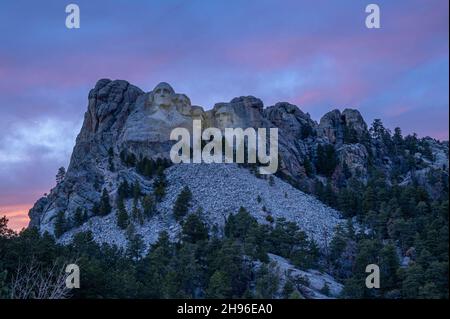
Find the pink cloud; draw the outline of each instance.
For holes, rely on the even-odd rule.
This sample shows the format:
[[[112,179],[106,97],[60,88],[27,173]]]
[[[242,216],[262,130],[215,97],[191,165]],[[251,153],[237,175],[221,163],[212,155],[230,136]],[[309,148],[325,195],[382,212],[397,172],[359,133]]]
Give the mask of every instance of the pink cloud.
[[[4,206],[0,206],[0,216],[6,216],[9,220],[8,227],[16,231],[18,231],[25,227],[27,227],[29,222],[28,211],[34,205],[29,203],[19,204]]]
[[[411,110],[411,108],[406,106],[392,106],[386,110],[385,114],[390,117],[395,117],[400,116],[406,113]]]
[[[296,104],[306,107],[309,103],[309,105],[317,103],[322,101],[324,97],[323,90],[319,89],[310,89],[303,92],[298,95],[293,99],[293,103]]]

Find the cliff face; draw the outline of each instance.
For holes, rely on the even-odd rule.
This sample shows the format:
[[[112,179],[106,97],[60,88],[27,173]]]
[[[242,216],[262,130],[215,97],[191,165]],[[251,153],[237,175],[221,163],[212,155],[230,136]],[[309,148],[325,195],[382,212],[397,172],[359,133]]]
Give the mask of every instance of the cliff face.
[[[143,176],[139,170],[124,163],[122,154],[133,155],[136,159],[149,158],[169,158],[170,147],[174,144],[169,138],[171,130],[176,127],[184,127],[191,130],[193,119],[202,119],[202,127],[243,127],[277,127],[279,131],[279,172],[276,177],[263,179],[234,164],[188,164],[174,165],[166,170],[167,186],[167,195],[156,207],[157,214],[136,227],[148,242],[152,242],[161,230],[169,230],[174,237],[179,230],[179,223],[173,218],[172,207],[176,197],[184,186],[189,186],[193,194],[193,209],[202,207],[204,216],[208,223],[222,225],[228,214],[235,213],[242,205],[262,223],[267,222],[269,216],[282,217],[295,222],[321,245],[325,245],[332,236],[334,227],[340,222],[339,213],[297,189],[311,190],[316,181],[326,181],[317,165],[318,146],[329,145],[336,154],[336,164],[328,175],[334,187],[338,188],[342,180],[353,178],[363,181],[367,179],[369,164],[389,174],[393,173],[394,163],[400,159],[388,151],[388,146],[372,137],[360,113],[356,110],[347,109],[342,112],[335,110],[328,113],[317,123],[296,106],[284,102],[265,108],[261,100],[251,96],[234,98],[229,103],[217,103],[209,112],[198,106],[193,106],[186,95],[177,93],[166,83],[161,83],[149,92],[145,92],[125,81],[98,80],[89,94],[89,103],[82,128],[77,138],[68,169],[64,179],[53,188],[47,196],[40,199],[30,211],[30,225],[38,228],[42,232],[54,233],[55,219],[59,212],[63,212],[66,220],[72,220],[77,209],[81,208],[87,212],[87,220],[80,226],[72,227],[61,237],[61,241],[69,241],[72,235],[82,230],[93,230],[96,240],[123,245],[126,239],[123,231],[116,226],[117,200],[119,185],[124,181],[131,185],[139,182],[143,196],[154,191],[154,177]],[[432,155],[426,157],[419,151],[411,156],[420,164],[420,170],[402,172],[402,183],[409,183],[418,179],[433,193],[438,191],[424,179],[417,178],[439,168],[448,174],[448,145],[429,139],[426,143]],[[95,216],[92,211],[100,200],[104,188],[111,197],[112,212],[106,216]],[[131,211],[132,201],[127,200],[125,206]]]

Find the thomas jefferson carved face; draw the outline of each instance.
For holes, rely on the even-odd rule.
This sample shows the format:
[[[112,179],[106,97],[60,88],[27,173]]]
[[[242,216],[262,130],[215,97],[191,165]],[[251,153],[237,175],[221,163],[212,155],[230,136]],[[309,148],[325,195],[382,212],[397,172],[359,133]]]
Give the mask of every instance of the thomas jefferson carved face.
[[[153,104],[161,106],[167,106],[171,105],[172,97],[175,93],[173,89],[168,83],[162,82],[161,82],[154,88],[153,93]]]

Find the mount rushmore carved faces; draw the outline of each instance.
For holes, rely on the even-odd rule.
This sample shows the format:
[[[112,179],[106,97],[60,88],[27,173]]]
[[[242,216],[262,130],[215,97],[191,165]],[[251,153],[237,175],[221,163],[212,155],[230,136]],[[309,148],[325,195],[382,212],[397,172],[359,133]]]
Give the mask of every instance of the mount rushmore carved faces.
[[[158,155],[170,157],[174,163],[190,162],[191,146],[194,157],[192,163],[209,162],[244,163],[244,149],[247,153],[248,163],[255,163],[258,157],[258,162],[267,165],[259,168],[260,174],[272,174],[276,172],[278,167],[278,132],[276,128],[258,125],[258,121],[251,120],[256,117],[253,113],[261,111],[251,105],[253,100],[248,103],[239,103],[233,106],[229,103],[217,103],[213,109],[205,112],[201,106],[192,106],[188,97],[183,94],[178,94],[167,82],[161,82],[153,90],[144,95],[126,121],[121,139],[123,143],[131,145],[135,142],[143,141],[148,142],[168,142],[167,146],[172,148],[169,154],[158,153]],[[225,154],[222,154],[222,139],[226,140],[225,147]],[[206,151],[202,152],[202,141],[207,143]],[[149,151],[149,156],[155,155]],[[179,156],[180,150],[184,156]],[[179,141],[173,145],[174,140]],[[146,119],[142,120],[143,114]]]

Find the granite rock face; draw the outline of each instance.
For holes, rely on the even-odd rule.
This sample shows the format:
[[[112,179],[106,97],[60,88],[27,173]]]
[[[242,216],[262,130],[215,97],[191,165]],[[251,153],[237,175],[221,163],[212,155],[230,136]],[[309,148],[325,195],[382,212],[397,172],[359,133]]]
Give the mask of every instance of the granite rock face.
[[[367,125],[359,111],[354,109],[345,109],[342,113],[342,117],[345,124],[349,129],[354,130],[354,131],[356,135],[356,139],[360,140],[361,139],[368,133]]]
[[[115,199],[120,181],[126,180],[131,184],[138,180],[144,192],[152,192],[152,182],[139,175],[136,170],[125,166],[118,155],[123,151],[134,154],[138,158],[145,156],[151,158],[168,158],[171,145],[170,132],[174,127],[184,127],[191,131],[193,119],[201,119],[203,128],[250,127],[279,127],[281,168],[287,175],[302,176],[303,157],[311,151],[303,140],[312,138],[317,124],[295,106],[287,103],[279,103],[265,110],[261,100],[250,96],[234,98],[229,103],[217,103],[209,112],[198,106],[192,106],[188,96],[176,93],[168,83],[160,83],[151,91],[146,93],[125,81],[113,81],[101,79],[89,93],[89,103],[82,128],[77,138],[69,166],[64,180],[53,188],[47,196],[39,200],[30,211],[30,226],[36,226],[43,232],[53,233],[56,214],[63,211],[67,219],[72,219],[77,208],[82,207],[91,213],[95,203],[99,202],[102,190],[106,189],[110,195],[113,208],[111,215],[102,218],[89,213],[90,220],[81,229],[91,229],[98,240],[123,244],[123,236],[115,224]],[[138,227],[148,242],[153,241],[161,230],[172,229],[174,234],[179,227],[171,214],[173,202],[183,186],[188,185],[193,192],[196,205],[205,211],[205,219],[213,223],[223,224],[227,214],[236,213],[240,206],[246,207],[261,222],[265,222],[267,214],[295,221],[312,237],[323,243],[331,238],[334,226],[339,222],[339,213],[323,205],[312,197],[301,192],[280,179],[275,178],[275,187],[269,185],[267,180],[257,178],[246,170],[232,165],[206,165],[185,164],[168,169],[168,195],[158,208],[159,214],[144,227]],[[262,204],[256,204],[257,195],[263,197]],[[61,240],[74,233],[75,229],[63,236]],[[116,169],[110,170],[111,164]]]
[[[367,125],[358,110],[354,109],[345,109],[342,113],[336,109],[325,114],[320,120],[318,128],[318,133],[319,135],[327,138],[330,143],[337,144],[341,144],[349,140],[352,142],[363,139],[368,133]]]
[[[368,164],[367,166],[369,156],[366,147],[359,143],[354,144],[344,144],[337,148],[337,152],[339,161],[341,167],[346,166],[352,176],[367,176]]]
[[[281,279],[281,286],[282,288],[288,277],[296,279],[301,279],[300,282],[305,282],[299,286],[300,292],[305,299],[331,299],[338,298],[342,292],[343,288],[343,285],[336,281],[333,277],[326,273],[311,269],[307,270],[301,270],[290,264],[288,260],[276,255],[268,254],[271,262],[274,263],[275,269],[278,273]],[[324,286],[327,286],[329,291],[328,295],[323,294]]]
[[[190,187],[194,197],[194,208],[203,207],[205,218],[209,224],[222,224],[228,214],[237,212],[240,206],[244,207],[263,224],[268,214],[294,221],[312,238],[324,245],[331,239],[334,227],[340,222],[339,213],[298,189],[310,190],[317,181],[326,181],[311,164],[316,161],[318,145],[331,145],[336,152],[337,165],[332,177],[332,182],[352,177],[365,181],[368,173],[369,158],[372,153],[372,164],[387,174],[391,173],[391,164],[397,159],[385,151],[379,151],[379,142],[371,142],[366,124],[358,111],[352,109],[334,110],[323,116],[318,124],[295,105],[284,102],[265,108],[261,100],[251,96],[237,97],[226,103],[218,103],[206,111],[200,106],[192,105],[190,99],[184,94],[177,93],[168,83],[160,83],[151,91],[145,92],[125,81],[101,79],[89,93],[88,106],[64,179],[59,183],[44,197],[38,200],[29,213],[31,226],[36,227],[42,232],[54,233],[55,216],[62,211],[67,219],[72,219],[78,207],[87,210],[89,219],[82,227],[71,229],[59,239],[63,242],[70,240],[71,236],[81,230],[92,230],[97,241],[124,245],[126,239],[123,231],[117,227],[115,218],[117,193],[120,181],[126,180],[130,184],[139,181],[144,194],[152,192],[153,181],[139,174],[136,168],[125,166],[120,155],[124,151],[138,158],[169,158],[169,151],[174,142],[169,139],[172,128],[183,127],[191,131],[194,118],[202,121],[202,128],[215,127],[222,129],[228,127],[279,128],[279,167],[277,176],[271,181],[256,177],[246,169],[229,164],[218,165],[190,164],[175,165],[167,169],[168,189],[166,198],[158,205],[158,214],[137,229],[149,243],[155,240],[161,230],[168,230],[172,236],[177,236],[180,227],[172,215],[172,205],[181,188],[186,185]],[[448,145],[431,139],[427,142],[434,158],[423,158],[419,152],[417,159],[423,169],[403,175],[405,184],[422,179],[417,177],[424,176],[422,181],[431,193],[439,191],[427,183],[426,178],[434,169],[443,169],[448,175]],[[93,206],[99,201],[104,188],[111,198],[112,213],[105,217],[93,216]],[[259,195],[262,199],[261,204],[255,201]]]
[[[342,142],[343,138],[343,124],[344,124],[342,116],[339,110],[336,109],[327,113],[320,119],[320,123],[318,127],[318,134],[328,139],[333,144]]]

